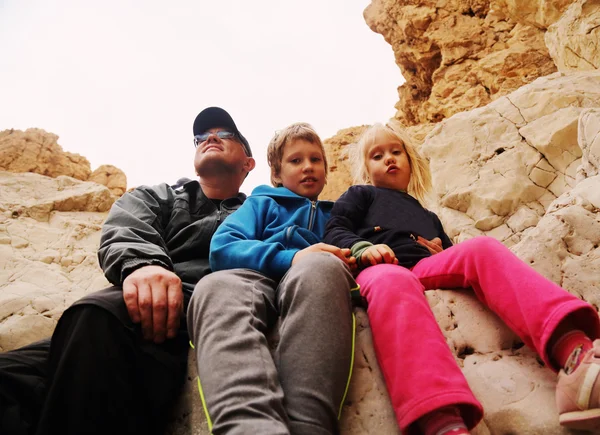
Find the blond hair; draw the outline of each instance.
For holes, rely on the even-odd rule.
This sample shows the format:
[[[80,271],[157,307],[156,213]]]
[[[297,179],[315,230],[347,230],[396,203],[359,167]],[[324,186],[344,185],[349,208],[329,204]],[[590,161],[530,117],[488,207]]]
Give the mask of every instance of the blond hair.
[[[281,170],[283,153],[284,147],[295,140],[304,140],[308,142],[319,146],[323,155],[324,166],[326,176],[328,171],[328,166],[325,151],[322,142],[320,138],[314,129],[309,123],[299,122],[290,125],[283,129],[275,133],[268,145],[267,152],[267,157],[268,163],[271,169],[271,174],[270,179],[273,186],[278,187],[282,186],[281,182],[277,180]]]
[[[426,205],[431,201],[430,194],[432,187],[431,175],[428,163],[426,159],[420,155],[409,136],[404,130],[395,130],[378,122],[365,130],[356,143],[351,144],[346,148],[346,152],[349,158],[351,167],[351,173],[355,184],[372,184],[367,169],[366,160],[368,150],[375,144],[378,135],[383,135],[387,141],[399,143],[403,145],[408,157],[411,170],[411,176],[407,189],[407,193],[417,199],[422,205]]]

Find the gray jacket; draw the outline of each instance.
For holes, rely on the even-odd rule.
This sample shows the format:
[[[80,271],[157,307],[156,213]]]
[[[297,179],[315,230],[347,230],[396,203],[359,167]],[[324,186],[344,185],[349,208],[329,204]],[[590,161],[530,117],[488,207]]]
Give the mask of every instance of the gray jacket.
[[[246,197],[241,193],[236,197],[223,200],[219,207],[205,196],[198,181],[187,181],[176,187],[163,184],[151,187],[142,186],[122,196],[112,207],[103,227],[98,255],[100,265],[109,281],[116,285],[122,285],[123,280],[136,269],[148,265],[159,265],[177,274],[181,279],[184,292],[189,296],[200,279],[210,272],[209,261],[209,248],[211,239],[219,224],[242,204]]]

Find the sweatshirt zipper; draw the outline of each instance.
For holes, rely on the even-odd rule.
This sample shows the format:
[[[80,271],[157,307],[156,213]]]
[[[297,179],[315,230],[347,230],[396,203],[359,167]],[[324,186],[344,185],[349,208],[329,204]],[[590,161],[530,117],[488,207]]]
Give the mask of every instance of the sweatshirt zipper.
[[[316,212],[316,201],[311,201],[311,209],[309,217],[309,221],[308,230],[312,231],[314,223],[314,219]]]

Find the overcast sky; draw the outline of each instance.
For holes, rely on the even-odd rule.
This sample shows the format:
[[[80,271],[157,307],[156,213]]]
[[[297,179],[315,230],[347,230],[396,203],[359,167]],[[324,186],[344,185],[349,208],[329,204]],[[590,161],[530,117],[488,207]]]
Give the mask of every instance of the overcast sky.
[[[71,0],[0,0],[0,130],[36,127],[58,134],[62,149],[83,155],[91,161],[92,170],[103,164],[112,164],[126,172],[129,187],[142,184],[173,183],[182,176],[194,177],[193,163],[192,122],[199,111],[214,104],[228,110],[251,145],[258,165],[242,187],[248,194],[255,185],[270,183],[264,150],[274,131],[296,121],[311,122],[323,139],[334,135],[341,128],[387,120],[394,115],[398,86],[404,82],[390,46],[367,26],[362,15],[369,0],[320,0],[252,1],[242,0],[118,1],[86,2]]]

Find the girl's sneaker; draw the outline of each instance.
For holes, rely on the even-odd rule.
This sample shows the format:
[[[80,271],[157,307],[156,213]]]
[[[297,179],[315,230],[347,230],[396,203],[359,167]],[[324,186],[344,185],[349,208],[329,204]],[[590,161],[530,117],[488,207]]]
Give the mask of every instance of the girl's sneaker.
[[[563,370],[559,373],[556,394],[556,400],[560,424],[569,428],[590,431],[600,429],[600,338],[593,342],[593,348],[588,351],[581,361],[579,365],[572,373],[568,374]]]

